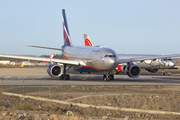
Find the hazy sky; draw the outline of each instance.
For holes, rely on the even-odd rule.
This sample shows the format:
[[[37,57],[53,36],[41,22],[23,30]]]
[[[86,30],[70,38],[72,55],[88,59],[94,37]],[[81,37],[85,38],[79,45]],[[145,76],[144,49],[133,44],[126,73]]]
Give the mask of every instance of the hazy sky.
[[[0,54],[26,54],[30,55],[53,54],[53,53],[58,54],[62,52],[50,50],[26,47],[25,45],[38,45],[59,48],[63,45],[62,18],[62,9],[65,9],[72,43],[78,46],[84,46],[84,41],[83,34],[85,33],[89,35],[93,45],[102,45],[114,49],[118,53],[141,54],[169,54],[180,53],[180,4],[180,0],[108,0],[0,0]]]

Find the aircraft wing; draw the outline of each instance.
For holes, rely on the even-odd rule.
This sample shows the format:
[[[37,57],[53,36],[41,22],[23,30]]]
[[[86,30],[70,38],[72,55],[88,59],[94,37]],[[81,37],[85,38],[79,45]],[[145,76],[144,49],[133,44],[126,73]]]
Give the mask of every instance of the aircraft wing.
[[[10,55],[6,55],[0,54],[0,57],[12,58],[23,59],[33,60],[40,61],[46,61],[51,62],[51,61],[64,64],[73,65],[78,65],[85,66],[86,65],[83,61],[79,60],[73,60],[59,59],[54,59],[41,57],[37,57],[23,56]]]
[[[180,54],[173,54],[169,55],[162,55],[152,56],[138,57],[131,58],[121,59],[119,60],[119,64],[133,62],[147,60],[151,60],[160,58],[164,58],[175,57],[180,57]]]

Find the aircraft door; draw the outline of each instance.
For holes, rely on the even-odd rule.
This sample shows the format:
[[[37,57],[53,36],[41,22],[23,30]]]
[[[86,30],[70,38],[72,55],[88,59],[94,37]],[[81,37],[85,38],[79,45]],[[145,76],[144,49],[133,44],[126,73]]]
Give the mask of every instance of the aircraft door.
[[[159,60],[160,59],[154,59],[153,61],[152,59],[151,65],[154,66],[159,66],[160,65]]]
[[[100,63],[104,63],[104,55],[101,51],[99,54],[99,58],[98,58],[100,62]]]

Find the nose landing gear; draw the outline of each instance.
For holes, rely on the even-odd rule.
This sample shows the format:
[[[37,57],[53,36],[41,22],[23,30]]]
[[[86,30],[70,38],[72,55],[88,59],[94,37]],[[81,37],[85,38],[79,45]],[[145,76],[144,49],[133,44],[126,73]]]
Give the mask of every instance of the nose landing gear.
[[[114,75],[112,74],[106,73],[103,75],[103,79],[106,83],[107,80],[109,83],[110,80],[114,80]]]
[[[165,70],[163,68],[162,71],[161,75],[164,76],[165,76]]]

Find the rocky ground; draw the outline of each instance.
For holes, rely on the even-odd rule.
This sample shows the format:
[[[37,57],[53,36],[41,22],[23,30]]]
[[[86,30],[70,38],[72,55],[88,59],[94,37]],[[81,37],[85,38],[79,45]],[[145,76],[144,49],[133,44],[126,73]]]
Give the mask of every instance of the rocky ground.
[[[124,108],[131,108],[149,110],[154,110],[172,112],[180,112],[180,90],[179,86],[141,86],[137,87],[115,86],[60,86],[49,89],[45,87],[37,91],[30,93],[25,93],[25,95],[28,95],[40,97],[47,98],[71,102],[73,103],[68,105],[38,100],[27,98],[22,98],[14,96],[10,96],[2,94],[0,96],[0,119],[4,120],[5,119],[9,120],[14,119],[18,119],[31,120],[35,119],[47,120],[72,119],[76,120],[85,119],[108,119],[106,118],[113,119],[170,119],[175,120],[180,119],[180,116],[176,115],[158,114],[153,114],[137,112],[130,112],[117,110],[99,109],[92,105],[100,106],[104,106]],[[89,104],[93,106],[85,108],[78,106],[72,104],[74,103],[78,103]]]

